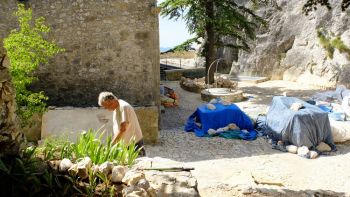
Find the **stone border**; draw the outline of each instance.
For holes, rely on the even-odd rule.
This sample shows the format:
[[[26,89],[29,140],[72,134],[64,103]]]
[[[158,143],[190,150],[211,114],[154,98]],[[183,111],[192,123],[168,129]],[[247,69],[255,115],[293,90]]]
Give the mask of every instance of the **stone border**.
[[[182,69],[166,70],[164,71],[166,75],[166,80],[170,81],[174,81],[181,80],[181,77],[191,78],[191,79],[204,77],[205,75],[205,68],[194,68],[192,69]]]

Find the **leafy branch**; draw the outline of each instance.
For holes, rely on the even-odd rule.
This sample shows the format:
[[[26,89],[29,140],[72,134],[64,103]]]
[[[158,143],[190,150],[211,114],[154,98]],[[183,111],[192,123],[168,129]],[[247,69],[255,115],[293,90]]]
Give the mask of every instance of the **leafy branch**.
[[[44,24],[45,19],[41,17],[34,20],[32,16],[32,9],[25,9],[24,4],[18,4],[18,9],[14,14],[18,18],[19,28],[12,30],[8,37],[4,39],[4,48],[6,49],[10,62],[10,72],[12,77],[12,81],[16,90],[16,100],[18,107],[18,114],[22,121],[22,125],[26,124],[29,118],[35,113],[41,113],[45,111],[46,107],[45,101],[49,98],[42,92],[35,93],[29,90],[28,87],[34,81],[38,78],[33,74],[40,64],[48,63],[48,59],[52,57],[56,54],[65,50],[56,45],[53,41],[49,41],[44,38],[50,32],[50,28]]]

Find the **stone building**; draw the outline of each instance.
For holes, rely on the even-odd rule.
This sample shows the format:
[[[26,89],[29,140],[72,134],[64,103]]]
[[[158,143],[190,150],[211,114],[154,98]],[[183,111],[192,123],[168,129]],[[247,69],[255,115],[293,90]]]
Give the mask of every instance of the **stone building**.
[[[42,16],[46,18],[46,22],[51,28],[49,39],[55,40],[60,47],[65,48],[65,52],[56,55],[48,64],[41,66],[37,72],[40,80],[30,88],[36,91],[44,91],[49,98],[48,105],[55,106],[91,107],[97,106],[97,98],[100,91],[110,91],[115,93],[117,97],[126,100],[133,105],[153,108],[159,106],[159,39],[158,14],[155,0],[28,0],[22,1],[32,9],[34,18]],[[9,34],[10,30],[17,27],[16,17],[12,14],[17,8],[17,0],[0,1],[0,41]],[[154,121],[158,122],[158,117]]]
[[[71,1],[63,0],[27,0],[26,3],[28,7],[32,8],[34,17],[44,16],[52,31],[49,38],[56,40],[59,46],[65,48],[65,52],[58,55],[46,65],[41,67],[38,73],[40,81],[32,88],[36,90],[44,90],[50,99],[48,104],[58,106],[96,106],[96,95],[103,90],[109,90],[115,92],[119,97],[127,100],[136,105],[157,105],[158,101],[159,65],[158,15],[151,11],[156,4],[156,0],[147,0],[143,1],[133,0],[75,0]],[[9,31],[17,25],[16,20],[12,13],[16,10],[17,0],[0,1],[0,34],[2,38],[8,35]]]

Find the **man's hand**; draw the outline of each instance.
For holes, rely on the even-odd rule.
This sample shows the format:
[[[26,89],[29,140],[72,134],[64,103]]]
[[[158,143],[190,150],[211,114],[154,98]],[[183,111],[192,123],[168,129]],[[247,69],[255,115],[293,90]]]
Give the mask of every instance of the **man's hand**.
[[[113,139],[112,140],[112,144],[114,144],[119,141],[121,137],[126,130],[127,127],[129,123],[127,122],[122,122],[120,126],[120,129],[117,135],[114,135]]]

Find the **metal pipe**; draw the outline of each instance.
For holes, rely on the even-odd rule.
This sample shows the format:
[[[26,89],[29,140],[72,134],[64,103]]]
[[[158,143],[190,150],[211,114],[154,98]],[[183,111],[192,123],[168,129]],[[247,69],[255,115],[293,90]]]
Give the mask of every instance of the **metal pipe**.
[[[219,58],[215,60],[210,64],[210,65],[208,69],[207,78],[207,88],[209,92],[209,84],[210,86],[209,82],[209,78],[210,70],[212,66],[215,62],[217,62],[216,65],[216,74],[217,72],[218,62],[219,64],[220,60],[223,60],[223,58]],[[214,74],[214,81],[215,79],[215,72]],[[216,83],[216,89],[217,87],[217,81]]]

